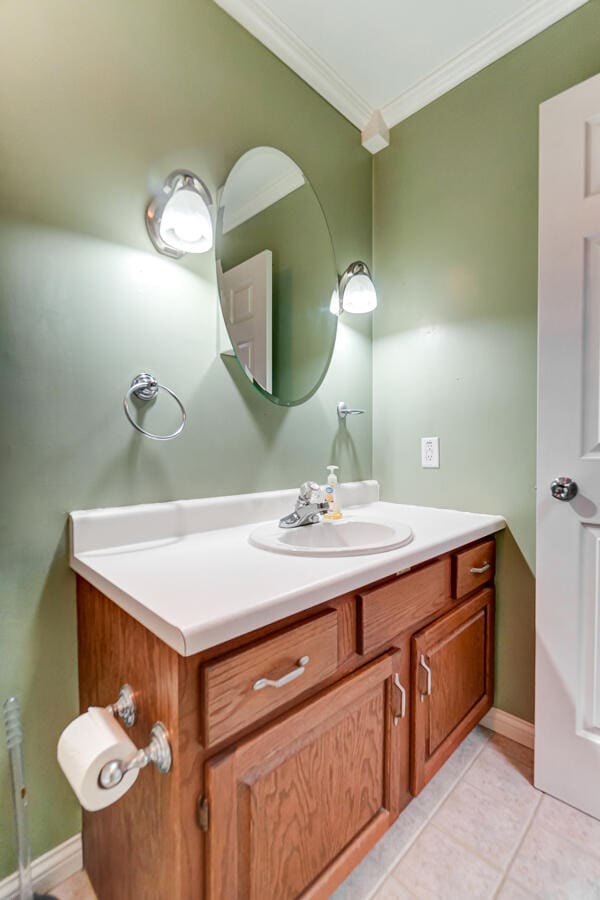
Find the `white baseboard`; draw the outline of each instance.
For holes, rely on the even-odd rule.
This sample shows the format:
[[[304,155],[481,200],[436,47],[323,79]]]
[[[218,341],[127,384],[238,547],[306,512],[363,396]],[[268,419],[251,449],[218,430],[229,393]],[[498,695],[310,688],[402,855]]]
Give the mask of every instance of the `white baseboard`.
[[[487,728],[527,747],[533,749],[534,747],[534,725],[520,718],[494,707],[486,715],[479,723]]]
[[[71,838],[32,861],[32,877],[34,890],[41,893],[46,892],[72,875],[83,867],[81,834],[77,834]],[[0,900],[19,900],[19,882],[18,873],[17,871],[0,882]]]

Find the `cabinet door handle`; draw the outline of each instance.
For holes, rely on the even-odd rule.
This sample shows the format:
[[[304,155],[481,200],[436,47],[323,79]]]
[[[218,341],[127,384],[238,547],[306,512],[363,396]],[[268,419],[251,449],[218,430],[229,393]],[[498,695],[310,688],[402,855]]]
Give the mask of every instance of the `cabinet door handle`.
[[[303,656],[299,658],[297,666],[289,672],[277,680],[273,680],[266,678],[261,678],[256,681],[253,686],[253,690],[260,690],[267,687],[281,688],[297,679],[305,672],[305,668],[309,661],[309,656]]]
[[[490,569],[490,564],[485,561],[481,567],[473,567],[469,570],[471,574],[478,575],[482,574],[486,572]]]
[[[400,714],[395,714],[393,718],[393,725],[397,726],[400,719],[405,717],[406,713],[406,689],[402,685],[400,681],[399,674],[395,672],[394,677],[394,684],[400,692],[401,697],[400,708]]]
[[[420,659],[420,663],[421,667],[425,670],[427,677],[427,683],[426,692],[421,694],[421,702],[425,701],[424,700],[425,696],[430,696],[432,692],[432,676],[431,669],[425,661],[425,658],[423,654],[421,654]]]

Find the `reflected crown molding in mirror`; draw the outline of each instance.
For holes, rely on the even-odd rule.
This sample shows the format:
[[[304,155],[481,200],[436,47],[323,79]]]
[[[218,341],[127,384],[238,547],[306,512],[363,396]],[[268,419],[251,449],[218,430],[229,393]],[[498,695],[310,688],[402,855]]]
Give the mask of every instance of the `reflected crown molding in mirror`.
[[[303,172],[293,160],[277,149],[263,146],[258,153],[250,151],[238,160],[228,177],[228,192],[227,201],[223,209],[222,229],[225,234],[257,215],[305,184],[306,180]]]
[[[181,169],[173,171],[166,179],[159,194],[149,202],[146,211],[146,225],[149,236],[156,249],[162,254],[175,258],[179,258],[188,253],[205,253],[213,247],[213,226],[209,208],[212,204],[212,197],[204,182],[190,171]]]

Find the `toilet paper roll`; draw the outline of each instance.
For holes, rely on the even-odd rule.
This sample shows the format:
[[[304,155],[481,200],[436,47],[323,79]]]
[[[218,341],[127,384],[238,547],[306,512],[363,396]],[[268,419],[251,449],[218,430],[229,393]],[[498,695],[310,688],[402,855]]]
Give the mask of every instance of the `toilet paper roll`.
[[[96,811],[111,805],[123,796],[134,783],[139,773],[139,769],[135,769],[125,774],[121,782],[115,787],[108,789],[101,788],[98,780],[102,767],[111,760],[128,761],[135,753],[137,748],[110,712],[100,707],[90,707],[88,711],[71,722],[62,733],[58,741],[57,752],[58,762],[84,809],[91,811]]]

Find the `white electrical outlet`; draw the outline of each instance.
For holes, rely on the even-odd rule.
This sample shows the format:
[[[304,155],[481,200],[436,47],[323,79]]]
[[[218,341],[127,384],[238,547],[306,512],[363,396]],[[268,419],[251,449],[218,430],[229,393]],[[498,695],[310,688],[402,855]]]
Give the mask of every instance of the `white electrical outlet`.
[[[421,439],[421,463],[423,468],[440,468],[439,449],[439,437],[426,437]]]

